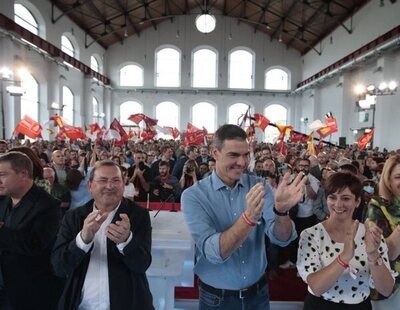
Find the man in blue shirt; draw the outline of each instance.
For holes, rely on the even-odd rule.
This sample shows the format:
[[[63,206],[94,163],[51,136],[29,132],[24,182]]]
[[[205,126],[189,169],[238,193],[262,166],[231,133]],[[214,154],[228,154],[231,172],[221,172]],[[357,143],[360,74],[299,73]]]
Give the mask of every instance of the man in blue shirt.
[[[182,203],[185,220],[196,244],[196,252],[197,260],[194,271],[199,276],[200,295],[199,310],[214,309],[269,309],[268,287],[264,275],[267,263],[264,243],[266,233],[273,244],[285,246],[296,238],[295,226],[288,216],[288,211],[303,197],[305,180],[300,173],[291,184],[289,172],[285,175],[274,196],[270,188],[263,179],[245,173],[249,163],[249,147],[246,134],[239,126],[226,124],[220,127],[215,133],[212,154],[216,161],[216,168],[210,177],[200,181],[182,193]]]

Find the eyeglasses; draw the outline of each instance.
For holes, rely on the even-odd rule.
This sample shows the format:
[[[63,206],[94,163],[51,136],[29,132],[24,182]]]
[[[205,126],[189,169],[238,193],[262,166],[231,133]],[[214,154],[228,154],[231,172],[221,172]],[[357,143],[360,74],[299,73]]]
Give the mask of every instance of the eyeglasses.
[[[92,181],[100,185],[105,186],[109,183],[111,183],[111,185],[116,186],[120,185],[122,182],[122,180],[118,178],[111,179],[103,178],[99,178],[101,179],[94,180]]]

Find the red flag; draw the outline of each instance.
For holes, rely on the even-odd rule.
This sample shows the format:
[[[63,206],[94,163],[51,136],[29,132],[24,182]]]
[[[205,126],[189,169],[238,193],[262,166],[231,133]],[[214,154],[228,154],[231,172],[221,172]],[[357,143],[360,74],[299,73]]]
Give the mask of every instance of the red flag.
[[[282,139],[278,144],[279,153],[286,156],[287,154],[287,148],[286,144]]]
[[[291,131],[290,134],[290,138],[291,142],[296,143],[294,142],[306,143],[307,141],[307,135],[300,133],[296,133],[293,131]]]
[[[54,121],[54,126],[57,127],[57,125],[60,129],[63,128],[64,124],[63,126],[63,121],[61,117],[57,114],[56,114],[52,116],[51,115],[50,120]]]
[[[187,128],[185,135],[184,144],[185,146],[190,145],[199,145],[203,144],[204,140],[204,138],[207,134],[207,130],[203,128],[204,129],[200,129],[194,126],[190,123],[188,123]]]
[[[326,126],[318,129],[317,131],[320,136],[321,140],[322,139],[332,134],[333,133],[338,131],[336,119],[332,117],[328,117],[326,122]]]
[[[142,130],[141,137],[142,141],[145,141],[153,139],[157,134],[157,133],[154,129],[150,128],[145,128]]]
[[[145,122],[147,126],[155,126],[158,122],[158,120],[153,119],[149,117],[142,113],[137,113],[139,114],[134,114],[128,117],[128,120],[130,120],[135,123],[138,124],[142,121],[144,121]]]
[[[263,132],[268,125],[269,125],[270,121],[270,120],[261,114],[257,113],[255,113],[254,116],[255,121],[254,126],[260,128]]]
[[[64,124],[63,128],[62,129],[63,133],[69,138],[73,140],[80,139],[85,139],[86,137],[86,136],[81,127],[75,127],[70,125]]]
[[[32,139],[41,138],[41,132],[42,128],[40,124],[25,114],[24,116],[17,125],[14,131],[25,135]]]
[[[101,129],[98,123],[96,122],[97,123],[89,124],[87,127],[87,131],[88,129],[89,133],[93,135],[93,134],[97,133],[102,130]]]
[[[364,134],[358,141],[359,150],[363,150],[370,141],[372,139],[374,132],[374,128],[369,132]]]
[[[180,134],[180,131],[175,127],[171,127],[165,126],[163,127],[168,133],[169,134],[174,138],[172,139],[174,139],[178,138]]]
[[[110,125],[109,129],[112,129],[118,132],[120,135],[122,139],[127,135],[126,131],[125,131],[119,122],[116,118],[114,118]]]

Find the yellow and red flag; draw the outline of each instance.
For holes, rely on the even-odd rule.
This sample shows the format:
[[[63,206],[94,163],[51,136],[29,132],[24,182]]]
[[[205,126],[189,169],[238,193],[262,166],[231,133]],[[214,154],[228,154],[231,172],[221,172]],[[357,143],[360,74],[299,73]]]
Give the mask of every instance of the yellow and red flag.
[[[307,152],[311,155],[317,156],[316,149],[314,143],[314,134],[313,130],[309,136],[308,135],[307,142]]]
[[[332,134],[333,133],[338,131],[336,119],[332,117],[328,117],[326,120],[326,126],[318,129],[317,131],[320,136],[321,140],[322,139]]]

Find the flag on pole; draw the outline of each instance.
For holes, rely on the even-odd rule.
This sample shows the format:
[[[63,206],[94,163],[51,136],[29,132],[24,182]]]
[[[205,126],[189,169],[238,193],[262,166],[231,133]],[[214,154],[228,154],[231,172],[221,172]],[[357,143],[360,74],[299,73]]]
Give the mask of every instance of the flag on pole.
[[[369,132],[364,134],[358,141],[359,150],[363,150],[365,148],[372,138],[374,133],[374,128],[372,128]]]
[[[34,139],[43,137],[41,135],[42,126],[39,123],[28,116],[24,114],[24,116],[17,125],[14,131],[23,134],[28,137]]]
[[[254,121],[255,119],[254,126],[259,128],[263,131],[264,131],[266,127],[270,124],[270,120],[263,115],[258,113],[255,113],[254,116]]]

